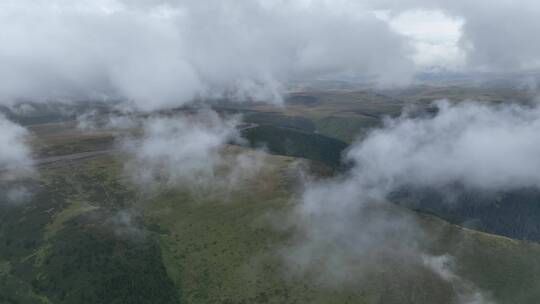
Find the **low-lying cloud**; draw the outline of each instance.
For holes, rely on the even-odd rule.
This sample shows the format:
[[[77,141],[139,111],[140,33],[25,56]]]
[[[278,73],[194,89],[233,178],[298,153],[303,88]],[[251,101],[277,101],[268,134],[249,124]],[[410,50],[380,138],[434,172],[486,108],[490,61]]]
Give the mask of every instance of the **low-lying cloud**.
[[[32,194],[25,185],[17,183],[23,178],[32,176],[35,172],[29,140],[30,135],[27,129],[7,119],[4,115],[0,113],[0,180],[2,184],[0,196],[0,203],[5,203],[6,206],[20,206],[30,201]],[[5,204],[0,204],[1,208]]]
[[[374,268],[394,263],[398,267],[426,269],[452,285],[461,303],[489,303],[489,299],[472,284],[454,272],[450,256],[434,256],[429,253],[429,246],[432,235],[422,229],[415,216],[388,201],[392,192],[403,188],[428,187],[439,189],[458,184],[468,189],[491,192],[517,190],[527,187],[540,188],[540,108],[535,105],[522,105],[512,104],[492,105],[473,102],[450,103],[445,101],[436,102],[437,114],[418,117],[405,114],[398,118],[387,120],[382,128],[374,130],[364,139],[355,143],[345,156],[355,164],[347,174],[326,181],[308,182],[294,213],[293,222],[298,232],[294,242],[284,250],[284,255],[293,269],[324,274],[325,281],[334,284],[360,278]]]
[[[210,189],[223,187],[228,188],[236,186],[259,169],[262,163],[262,153],[254,151],[244,152],[222,153],[226,145],[234,142],[238,143],[242,141],[240,137],[238,127],[239,121],[238,117],[223,117],[209,109],[205,109],[192,114],[183,114],[179,116],[149,118],[143,125],[143,135],[139,138],[128,139],[122,144],[126,152],[133,157],[126,163],[126,171],[133,182],[150,191],[164,187],[187,188],[197,193],[198,189],[204,192]]]
[[[0,113],[0,172],[1,176],[19,176],[22,174],[27,174],[33,172],[33,164],[29,142],[29,132],[23,127],[9,120]]]
[[[356,174],[366,177],[368,183],[389,189],[394,189],[405,186],[430,186],[439,187],[457,183],[480,190],[511,190],[527,187],[540,187],[540,173],[537,169],[540,165],[540,110],[539,106],[513,105],[490,105],[471,102],[463,102],[455,105],[442,101],[437,103],[438,113],[433,118],[415,119],[405,115],[397,119],[387,121],[384,128],[374,131],[364,140],[358,143],[348,152],[347,157],[358,164]]]
[[[140,127],[140,120],[139,122],[135,113],[107,113],[109,114],[100,113],[96,110],[92,110],[77,116],[77,128],[83,131],[108,130],[118,130],[118,131],[134,129]]]

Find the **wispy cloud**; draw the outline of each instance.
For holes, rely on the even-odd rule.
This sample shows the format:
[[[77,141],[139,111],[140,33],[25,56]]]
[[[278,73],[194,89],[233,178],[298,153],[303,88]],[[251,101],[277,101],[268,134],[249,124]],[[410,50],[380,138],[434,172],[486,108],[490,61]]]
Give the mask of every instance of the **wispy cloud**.
[[[144,122],[142,138],[131,138],[124,141],[123,146],[128,154],[132,157],[126,164],[126,171],[130,179],[136,184],[150,191],[164,187],[186,188],[193,192],[229,188],[237,185],[260,168],[262,161],[262,153],[254,151],[225,153],[224,149],[227,144],[242,141],[237,127],[239,122],[238,117],[223,117],[208,108],[193,114],[185,114],[168,118],[158,117],[151,118]]]
[[[34,172],[33,171],[33,163],[29,141],[29,132],[23,127],[9,120],[0,113],[0,171],[3,177],[12,176],[19,176]]]
[[[467,188],[482,191],[518,190],[524,187],[540,188],[540,173],[536,169],[540,164],[540,142],[537,135],[540,131],[540,111],[538,106],[516,105],[489,105],[473,102],[454,104],[442,101],[436,104],[438,111],[435,115],[413,117],[406,114],[398,118],[388,119],[382,128],[374,130],[364,139],[355,143],[347,153],[347,159],[353,161],[354,167],[345,175],[322,181],[308,181],[292,216],[292,227],[296,228],[296,239],[282,252],[291,269],[311,273],[318,273],[326,285],[341,284],[373,274],[373,270],[390,265],[395,269],[418,271],[427,270],[440,279],[452,285],[461,303],[490,303],[489,298],[456,272],[452,256],[430,254],[430,239],[437,236],[423,229],[414,214],[404,210],[388,201],[392,192],[405,187],[431,187],[439,189],[458,183]]]

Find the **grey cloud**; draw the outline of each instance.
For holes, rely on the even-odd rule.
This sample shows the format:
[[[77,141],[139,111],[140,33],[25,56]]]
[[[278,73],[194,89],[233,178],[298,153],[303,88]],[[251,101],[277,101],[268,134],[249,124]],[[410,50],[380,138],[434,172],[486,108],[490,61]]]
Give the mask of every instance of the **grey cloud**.
[[[200,192],[208,194],[212,189],[229,190],[236,187],[259,170],[264,158],[262,152],[252,151],[245,152],[239,151],[227,153],[223,150],[229,142],[241,142],[237,126],[240,120],[236,117],[221,117],[214,111],[208,109],[192,114],[167,118],[159,117],[151,118],[143,124],[144,135],[140,138],[126,139],[123,145],[131,158],[126,165],[126,172],[131,180],[142,189],[151,191],[165,187],[185,188],[194,194]]]
[[[0,180],[4,186],[0,195],[0,201],[4,201],[7,206],[20,206],[30,201],[32,197],[32,192],[26,186],[15,183],[23,178],[35,175],[35,170],[32,158],[29,140],[30,135],[27,129],[9,120],[0,113]]]
[[[458,303],[467,304],[494,304],[493,300],[491,300],[489,296],[482,292],[470,282],[457,275],[453,270],[455,261],[450,255],[432,256],[428,256],[424,255],[423,257],[424,264],[446,281],[450,283],[457,294],[457,299]]]
[[[536,106],[505,105],[493,106],[470,102],[465,102],[455,105],[442,101],[437,104],[439,113],[431,119],[415,119],[405,116],[395,120],[387,121],[385,128],[373,131],[368,138],[354,146],[349,152],[347,157],[358,163],[357,174],[368,177],[368,182],[383,186],[387,189],[394,189],[401,186],[442,186],[458,182],[466,186],[484,190],[512,190],[524,187],[540,187],[540,175],[537,169],[540,165],[540,139],[537,135],[540,131],[540,109]]]
[[[29,132],[23,127],[9,120],[0,113],[0,172],[1,176],[15,177],[33,172],[33,164],[29,142]]]
[[[127,164],[135,169],[134,179],[140,184],[178,184],[182,181],[192,183],[200,181],[206,181],[208,177],[213,175],[216,166],[215,161],[219,158],[218,149],[229,140],[237,136],[235,129],[236,122],[222,120],[215,112],[207,111],[196,117],[162,118],[152,119],[145,123],[143,137],[139,140],[135,139],[126,143],[128,150],[134,151],[133,163]]]
[[[533,0],[526,0],[517,2],[508,0],[496,1],[483,0],[475,1],[460,0],[454,1],[437,0],[433,1],[420,0],[384,1],[370,1],[372,7],[385,10],[395,14],[410,10],[439,10],[452,17],[463,20],[460,48],[465,51],[467,62],[466,70],[477,70],[491,72],[510,72],[536,69],[540,68],[540,42],[536,37],[540,27],[540,21],[538,17],[540,13],[540,2]]]
[[[14,186],[8,188],[5,194],[7,201],[8,204],[13,206],[17,206],[22,205],[30,201],[33,195],[31,191],[25,187],[23,186]]]
[[[409,80],[414,71],[412,41],[392,31],[386,22],[375,17],[374,10],[381,9],[393,14],[416,9],[434,9],[463,20],[462,35],[460,45],[467,55],[469,70],[512,71],[539,67],[540,44],[535,37],[540,27],[537,16],[540,11],[540,5],[534,0],[521,1],[519,5],[509,1],[425,1],[421,0],[391,1],[279,1],[248,0],[232,1],[132,1],[106,0],[73,2],[64,0],[44,1],[3,1],[1,13],[0,34],[5,37],[0,49],[0,75],[3,80],[0,86],[0,102],[4,104],[18,100],[60,100],[125,98],[133,100],[143,110],[177,106],[198,98],[225,97],[279,102],[288,81],[346,74],[371,77],[383,84],[403,84]]]
[[[540,21],[537,17],[540,13],[540,2],[532,0],[520,1],[518,5],[515,1],[483,1],[440,1],[440,6],[450,14],[458,16],[464,20],[461,44],[468,55],[469,63],[487,70],[494,70],[511,71],[523,69],[534,69],[539,67],[540,61],[540,42],[535,38],[540,28]]]
[[[140,212],[135,209],[124,209],[117,212],[109,218],[106,222],[111,228],[116,236],[119,238],[132,241],[144,241],[148,235],[148,231],[145,230],[144,226]]]
[[[89,98],[95,99],[117,97],[132,99],[141,109],[148,110],[179,105],[200,97],[215,96],[228,96],[279,101],[284,82],[297,77],[312,77],[349,70],[374,77],[385,83],[401,83],[407,80],[412,70],[408,44],[402,37],[392,32],[387,25],[366,10],[354,11],[322,1],[300,3],[284,1],[157,1],[72,1],[56,0],[52,1],[9,1],[2,4],[0,33],[5,39],[0,48],[0,74],[4,80],[0,86],[0,97],[4,103],[18,99],[46,100],[51,99],[63,100]]]
[[[394,264],[403,259],[412,264],[421,264],[419,247],[423,232],[413,218],[395,210],[385,202],[378,190],[363,189],[353,177],[343,180],[325,181],[308,184],[292,216],[292,224],[299,230],[293,243],[282,252],[291,270],[296,270],[302,273],[313,271],[322,273],[322,283],[339,286],[361,278],[374,270],[372,265]]]
[[[412,117],[406,114],[398,118],[387,120],[382,128],[371,131],[364,140],[354,143],[346,157],[354,162],[354,166],[349,173],[329,180],[307,183],[292,216],[291,222],[297,233],[294,241],[282,252],[291,269],[307,272],[321,273],[326,283],[341,285],[352,279],[361,279],[373,269],[392,265],[428,270],[439,278],[452,285],[461,303],[491,303],[489,297],[455,272],[451,256],[430,256],[428,248],[433,236],[421,228],[415,217],[387,201],[391,193],[404,187],[431,187],[439,189],[458,183],[472,190],[493,191],[518,190],[525,187],[540,188],[540,137],[540,107],[535,105],[491,105],[472,102],[453,104],[443,101],[437,103],[438,113],[428,117]]]

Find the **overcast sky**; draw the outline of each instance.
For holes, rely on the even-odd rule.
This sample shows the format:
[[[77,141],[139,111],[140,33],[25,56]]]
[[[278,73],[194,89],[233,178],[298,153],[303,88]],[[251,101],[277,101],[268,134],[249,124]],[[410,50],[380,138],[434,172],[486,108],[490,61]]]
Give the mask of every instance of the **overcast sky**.
[[[375,12],[378,17],[389,23],[391,28],[397,32],[407,37],[414,48],[413,60],[418,70],[438,66],[453,70],[461,70],[465,68],[465,52],[459,47],[459,42],[462,36],[463,19],[446,15],[441,10],[431,10],[415,9],[395,15],[391,15],[386,11]]]
[[[535,69],[540,63],[540,43],[536,37],[540,29],[540,1],[522,0],[519,6],[511,1],[379,0],[333,0],[220,0],[136,0],[83,0],[79,1],[55,0],[2,0],[0,4],[0,78],[0,102],[7,103],[20,99],[43,100],[67,100],[91,98],[128,98],[145,110],[181,105],[199,97],[229,95],[238,100],[256,99],[280,103],[282,94],[291,80],[349,76],[367,77],[382,86],[407,85],[417,71],[438,67],[462,72],[479,71],[505,72]]]

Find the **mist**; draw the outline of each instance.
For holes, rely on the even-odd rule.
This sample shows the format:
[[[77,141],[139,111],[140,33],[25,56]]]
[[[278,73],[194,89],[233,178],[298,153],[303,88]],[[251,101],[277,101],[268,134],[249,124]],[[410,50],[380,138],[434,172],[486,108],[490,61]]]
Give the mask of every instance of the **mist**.
[[[0,4],[0,78],[0,105],[86,101],[123,102],[130,110],[149,112],[222,99],[239,102],[262,102],[283,106],[283,97],[295,82],[345,78],[366,81],[376,87],[406,86],[413,83],[419,68],[414,61],[426,54],[417,54],[415,38],[404,34],[390,22],[396,16],[413,11],[434,11],[459,22],[457,43],[450,54],[441,54],[451,62],[463,54],[462,72],[509,72],[534,70],[540,67],[540,44],[536,36],[540,30],[540,5],[531,0],[516,5],[510,1],[348,1],[182,0],[177,1],[67,0],[8,0]],[[452,286],[460,303],[490,303],[489,292],[479,289],[458,273],[457,260],[448,254],[434,255],[427,249],[435,236],[424,230],[414,213],[394,204],[391,194],[401,189],[422,188],[444,189],[456,185],[472,191],[497,192],[540,187],[540,106],[511,104],[491,105],[470,101],[456,103],[437,101],[435,114],[417,117],[405,112],[399,117],[386,119],[382,126],[353,143],[343,159],[353,165],[349,171],[325,180],[305,179],[293,210],[279,222],[293,231],[293,237],[279,252],[291,273],[312,274],[323,287],[334,288],[367,279],[386,267],[406,270],[419,269],[437,284],[445,281]],[[185,190],[197,199],[241,187],[264,166],[265,151],[247,151],[231,144],[241,145],[241,117],[223,115],[206,108],[193,113],[167,116],[154,113],[144,118],[126,115],[99,117],[99,113],[91,111],[78,117],[78,128],[87,131],[106,129],[141,130],[141,134],[119,137],[120,151],[126,155],[124,174],[128,182],[144,194],[154,194],[161,190]],[[0,115],[0,178],[17,178],[34,171],[28,130]],[[117,212],[110,220],[118,237],[139,235],[140,214],[129,209]],[[7,200],[18,203],[30,199],[25,188],[11,188],[6,194]],[[29,105],[12,107],[23,112],[33,111]]]
[[[458,275],[452,263],[440,262],[445,260],[452,261],[452,256],[435,256],[429,253],[429,244],[436,236],[423,229],[414,214],[390,202],[392,192],[405,188],[425,188],[442,189],[457,184],[474,191],[484,191],[495,193],[499,191],[518,190],[529,187],[540,188],[540,174],[537,169],[540,164],[540,113],[538,105],[524,105],[512,104],[490,105],[471,101],[452,104],[446,101],[435,102],[437,113],[432,115],[412,116],[407,110],[400,117],[386,120],[383,127],[371,131],[365,138],[354,143],[344,157],[355,165],[349,172],[329,180],[307,182],[290,220],[296,231],[295,241],[281,252],[291,269],[304,273],[318,273],[323,283],[332,286],[363,279],[373,274],[374,269],[388,265],[405,269],[412,267],[427,269],[440,278],[456,286],[461,303],[489,303],[489,297]]]
[[[0,113],[0,148],[0,173],[2,177],[15,177],[24,175],[33,172],[33,164],[29,142],[29,132],[23,127],[9,120]]]
[[[264,159],[263,152],[255,151],[244,151],[240,149],[225,151],[226,146],[233,143],[240,144],[244,141],[240,137],[238,126],[240,121],[238,116],[224,117],[209,109],[201,109],[195,113],[172,117],[154,117],[143,122],[143,133],[142,137],[126,138],[122,143],[123,149],[130,157],[125,167],[126,173],[131,181],[146,191],[151,192],[161,188],[178,188],[185,189],[194,194],[199,192],[208,194],[212,189],[227,190],[239,185],[247,178],[254,175],[260,168]]]
[[[259,100],[279,103],[287,81],[298,78],[311,78],[350,71],[357,72],[389,85],[407,82],[412,72],[408,43],[385,23],[367,10],[351,11],[344,7],[320,1],[309,3],[254,1],[208,1],[203,4],[196,1],[82,1],[75,4],[69,1],[9,1],[3,4],[0,14],[2,21],[1,34],[5,39],[0,48],[0,74],[4,80],[0,86],[0,100],[5,103],[27,100],[39,101],[124,98],[133,101],[139,109],[148,110],[178,106],[202,98],[224,97],[241,100]]]
[[[536,169],[540,164],[540,139],[537,135],[540,131],[540,111],[538,106],[532,106],[512,104],[490,105],[473,102],[464,102],[453,105],[445,101],[435,103],[438,112],[434,117],[416,119],[404,114],[400,118],[387,120],[383,129],[373,130],[366,139],[357,143],[351,148],[346,157],[358,164],[355,174],[366,177],[366,182],[388,190],[404,186],[426,186],[441,187],[455,183],[481,190],[513,190],[525,187],[540,187],[540,173]]]

